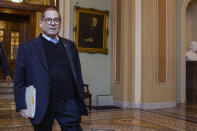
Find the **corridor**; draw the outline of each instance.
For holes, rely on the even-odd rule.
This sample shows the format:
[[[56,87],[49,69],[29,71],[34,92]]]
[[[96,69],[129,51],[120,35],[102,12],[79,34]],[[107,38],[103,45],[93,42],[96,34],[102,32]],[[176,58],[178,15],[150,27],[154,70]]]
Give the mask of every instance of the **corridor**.
[[[84,131],[197,131],[197,105],[178,105],[177,107],[172,109],[152,110],[123,109],[103,110],[93,110],[89,112],[89,116],[83,117],[82,122],[82,126]],[[0,98],[0,131],[34,131],[28,119],[22,118],[15,111],[15,106],[13,98]],[[53,129],[53,131],[60,131],[59,125],[55,122]]]

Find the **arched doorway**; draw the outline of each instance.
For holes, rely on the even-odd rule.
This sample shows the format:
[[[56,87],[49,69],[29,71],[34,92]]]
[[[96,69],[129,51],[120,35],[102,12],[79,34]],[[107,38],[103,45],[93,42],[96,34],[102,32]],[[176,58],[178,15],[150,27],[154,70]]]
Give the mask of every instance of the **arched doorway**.
[[[181,80],[181,93],[182,103],[186,103],[186,71],[186,51],[188,50],[190,41],[197,41],[197,37],[191,34],[197,34],[192,31],[192,30],[196,29],[197,31],[197,27],[192,24],[193,23],[194,23],[192,19],[194,19],[191,17],[193,17],[191,12],[192,10],[195,11],[191,8],[191,4],[196,4],[196,9],[197,7],[197,1],[195,0],[184,0],[182,8],[182,32],[181,36],[182,40],[181,45],[181,75],[182,73]]]

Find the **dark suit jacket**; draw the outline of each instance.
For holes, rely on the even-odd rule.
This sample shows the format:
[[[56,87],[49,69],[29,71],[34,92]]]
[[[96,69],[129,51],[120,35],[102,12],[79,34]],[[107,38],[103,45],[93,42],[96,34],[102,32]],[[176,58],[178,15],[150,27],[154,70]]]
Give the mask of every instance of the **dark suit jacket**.
[[[27,86],[32,85],[36,88],[36,110],[35,117],[31,120],[32,124],[37,124],[41,122],[46,112],[49,99],[50,89],[50,81],[51,81],[49,76],[48,67],[44,50],[42,37],[40,36],[31,41],[20,45],[18,51],[15,68],[14,77],[14,91],[16,107],[16,111],[20,111],[22,109],[26,109],[25,98],[25,90]],[[80,108],[83,115],[87,115],[87,111],[83,100],[84,98],[84,93],[83,82],[81,72],[80,62],[77,49],[72,41],[60,37],[60,42],[61,40],[65,48],[66,53],[68,57],[69,64],[72,71],[73,76],[77,91],[77,94]]]

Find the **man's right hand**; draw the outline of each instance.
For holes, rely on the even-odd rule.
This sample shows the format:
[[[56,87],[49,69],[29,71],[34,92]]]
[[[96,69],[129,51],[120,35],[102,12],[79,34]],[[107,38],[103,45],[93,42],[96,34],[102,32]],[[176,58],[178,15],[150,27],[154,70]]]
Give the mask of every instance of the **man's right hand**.
[[[23,109],[19,111],[19,113],[22,117],[27,118],[28,118],[27,111],[27,109]]]

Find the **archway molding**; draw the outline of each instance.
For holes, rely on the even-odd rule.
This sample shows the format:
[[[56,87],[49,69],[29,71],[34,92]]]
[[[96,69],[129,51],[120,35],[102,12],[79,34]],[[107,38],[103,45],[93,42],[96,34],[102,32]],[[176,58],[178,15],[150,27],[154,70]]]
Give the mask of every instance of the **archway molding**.
[[[189,4],[192,0],[184,0],[182,10],[182,32],[181,37],[182,35],[181,39],[182,37],[181,48],[181,63],[182,67],[181,72],[183,73],[181,73],[182,75],[181,80],[182,84],[180,85],[182,85],[181,90],[181,103],[186,103],[186,57],[185,59],[186,50],[187,34],[186,36],[187,31],[186,33],[187,29],[187,16],[186,18],[187,12],[187,8]]]

